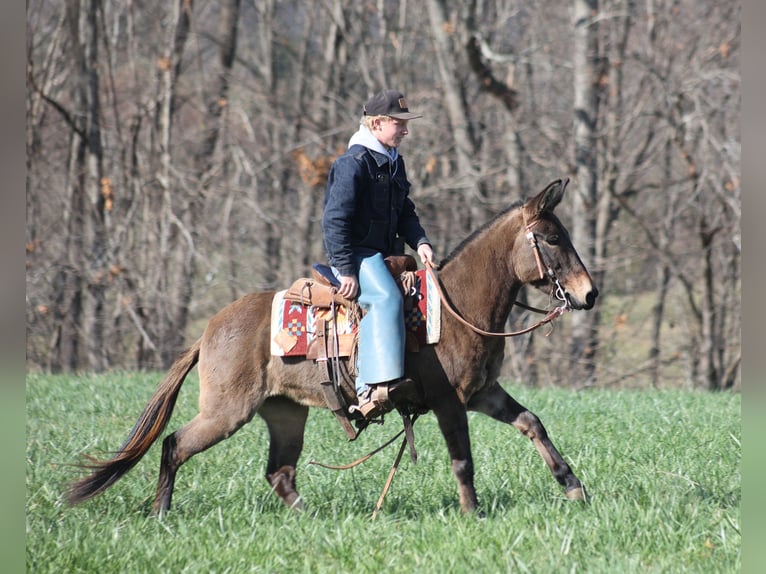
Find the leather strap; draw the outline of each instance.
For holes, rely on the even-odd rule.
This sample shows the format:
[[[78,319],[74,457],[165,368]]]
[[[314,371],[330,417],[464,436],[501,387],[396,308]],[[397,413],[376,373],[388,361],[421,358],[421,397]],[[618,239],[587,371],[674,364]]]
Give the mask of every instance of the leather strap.
[[[464,319],[450,304],[445,295],[435,270],[431,263],[426,263],[427,272],[431,274],[442,302],[450,314],[462,324],[466,326],[478,334],[485,336],[502,337],[510,337],[522,335],[530,332],[552,321],[569,309],[564,305],[555,308],[549,312],[538,322],[531,326],[521,330],[512,332],[489,332],[473,325]]]

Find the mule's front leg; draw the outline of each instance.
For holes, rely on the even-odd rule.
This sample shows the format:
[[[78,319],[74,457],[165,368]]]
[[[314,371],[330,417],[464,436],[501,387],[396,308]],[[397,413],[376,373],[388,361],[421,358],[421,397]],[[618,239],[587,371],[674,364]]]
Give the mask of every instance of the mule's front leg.
[[[580,481],[558,451],[549,438],[545,428],[537,416],[525,408],[515,419],[512,423],[522,434],[529,438],[545,461],[554,477],[565,489],[566,497],[573,500],[585,500],[585,495],[583,487]]]
[[[478,503],[474,483],[474,471],[466,411],[455,395],[454,400],[448,400],[443,404],[433,409],[441,431],[445,439],[451,460],[452,468],[458,483],[460,504],[462,512],[468,512],[476,510]]]
[[[511,424],[525,436],[530,439],[548,466],[555,479],[564,487],[567,498],[575,500],[585,500],[585,491],[580,481],[551,441],[545,428],[538,417],[515,400],[496,382],[494,385],[472,397],[468,406],[470,410],[484,413],[499,421]]]

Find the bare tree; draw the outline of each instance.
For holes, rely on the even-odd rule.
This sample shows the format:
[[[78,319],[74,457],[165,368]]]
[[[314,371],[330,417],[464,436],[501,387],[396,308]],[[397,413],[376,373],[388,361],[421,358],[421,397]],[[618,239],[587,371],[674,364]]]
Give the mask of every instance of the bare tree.
[[[596,226],[599,198],[597,186],[598,180],[597,149],[597,129],[599,114],[598,84],[600,73],[598,38],[598,0],[574,0],[572,53],[574,81],[573,89],[574,163],[576,192],[574,199],[572,235],[574,242],[589,265],[597,284],[604,286],[600,280],[603,276],[596,248]],[[579,362],[580,368],[574,375],[587,383],[593,383],[595,371],[595,360],[598,342],[598,331],[599,313],[597,308],[594,313],[580,314],[573,318],[573,327],[571,351],[572,357]]]
[[[108,215],[107,211],[108,183],[104,176],[104,163],[101,129],[101,100],[99,90],[99,26],[100,2],[96,0],[70,0],[65,4],[61,21],[67,33],[64,38],[73,66],[68,78],[69,89],[65,96],[69,103],[62,102],[45,91],[53,87],[50,81],[43,80],[42,87],[34,80],[34,65],[30,63],[30,79],[38,97],[45,101],[59,114],[70,130],[67,195],[64,208],[66,227],[65,262],[58,264],[53,283],[56,289],[56,297],[51,310],[56,326],[50,345],[47,366],[53,371],[68,370],[82,366],[95,370],[103,370],[108,365],[102,343],[104,332],[106,288],[110,257],[107,241]],[[49,69],[44,69],[43,78],[53,72]]]

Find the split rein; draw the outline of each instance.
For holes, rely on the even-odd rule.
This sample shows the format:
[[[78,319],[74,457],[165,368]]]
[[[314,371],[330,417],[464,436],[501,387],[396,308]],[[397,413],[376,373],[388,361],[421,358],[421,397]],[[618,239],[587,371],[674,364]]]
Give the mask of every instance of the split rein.
[[[555,286],[555,297],[564,303],[550,311],[546,311],[517,302],[513,304],[528,310],[545,315],[542,319],[533,325],[518,331],[508,332],[488,332],[466,321],[451,304],[445,295],[435,269],[431,263],[427,261],[425,265],[427,271],[433,280],[441,301],[449,313],[462,324],[466,326],[478,334],[485,336],[498,337],[510,337],[519,336],[530,332],[552,321],[571,309],[563,288],[554,273],[551,267],[544,269],[540,249],[536,238],[531,228],[534,223],[525,226],[526,232],[526,237],[533,251],[541,279],[547,276]]]

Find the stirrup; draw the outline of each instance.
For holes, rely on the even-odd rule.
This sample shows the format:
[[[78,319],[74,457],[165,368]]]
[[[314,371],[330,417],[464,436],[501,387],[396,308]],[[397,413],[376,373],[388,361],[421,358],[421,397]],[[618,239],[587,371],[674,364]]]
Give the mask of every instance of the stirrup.
[[[394,409],[394,404],[390,401],[389,394],[390,390],[399,386],[406,379],[399,379],[388,383],[380,383],[368,386],[368,389],[358,396],[358,404],[349,407],[349,413],[358,412],[366,419],[371,419],[389,412]]]

